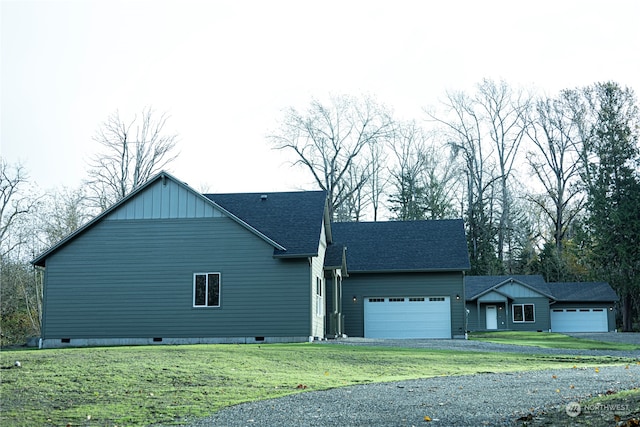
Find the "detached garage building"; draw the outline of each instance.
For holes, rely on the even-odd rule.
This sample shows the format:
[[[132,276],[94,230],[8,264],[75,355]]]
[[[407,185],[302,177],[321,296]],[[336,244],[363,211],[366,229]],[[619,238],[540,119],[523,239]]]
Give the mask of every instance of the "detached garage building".
[[[465,278],[467,297],[468,327],[470,331],[487,330],[508,330],[570,332],[606,332],[615,330],[615,314],[614,307],[618,297],[607,282],[567,282],[546,283],[541,275],[516,275],[514,276],[469,276]]]
[[[346,248],[346,261],[348,276],[342,283],[342,312],[344,316],[344,333],[349,336],[373,338],[465,338],[464,273],[470,266],[463,220],[439,220],[435,221],[408,221],[332,223],[332,231],[335,244]]]

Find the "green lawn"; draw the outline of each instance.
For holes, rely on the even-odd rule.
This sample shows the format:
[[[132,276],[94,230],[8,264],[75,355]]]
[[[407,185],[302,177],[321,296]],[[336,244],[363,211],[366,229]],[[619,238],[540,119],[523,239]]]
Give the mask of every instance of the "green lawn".
[[[504,331],[502,332],[476,332],[469,334],[469,339],[474,340],[506,344],[533,346],[546,348],[578,349],[583,350],[609,350],[632,351],[640,350],[640,346],[631,344],[613,343],[575,338],[559,333]]]
[[[5,351],[0,352],[2,406],[0,420],[1,426],[66,425],[118,426],[179,423],[187,417],[206,416],[224,407],[248,401],[278,397],[303,391],[326,389],[348,385],[449,375],[603,365],[630,362],[621,359],[491,353],[438,351],[434,350],[306,344],[273,344],[269,345],[218,345],[130,347]],[[17,359],[21,362],[22,368],[9,368]]]

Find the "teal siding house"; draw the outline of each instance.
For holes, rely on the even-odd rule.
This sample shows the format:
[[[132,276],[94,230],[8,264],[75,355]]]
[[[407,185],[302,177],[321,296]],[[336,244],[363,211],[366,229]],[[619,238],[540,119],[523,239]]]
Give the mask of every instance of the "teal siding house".
[[[582,332],[606,332],[615,330],[615,303],[619,299],[608,283],[598,282],[546,283],[541,275],[516,275],[512,276],[465,276],[466,301],[468,330],[475,331],[510,330],[523,331]]]
[[[34,265],[45,270],[41,347],[207,343],[300,342],[342,336],[453,338],[463,336],[465,318],[463,271],[469,267],[462,221],[432,221],[350,224],[330,223],[325,191],[225,194],[201,194],[164,171],[32,261]],[[453,242],[454,250],[443,250]]]

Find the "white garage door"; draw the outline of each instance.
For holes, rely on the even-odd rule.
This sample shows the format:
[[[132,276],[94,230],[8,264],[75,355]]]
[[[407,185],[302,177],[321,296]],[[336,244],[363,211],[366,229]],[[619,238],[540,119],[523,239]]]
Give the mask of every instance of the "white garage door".
[[[449,297],[366,297],[364,308],[364,331],[365,337],[372,338],[451,338],[451,324],[450,301]]]
[[[553,332],[608,332],[608,327],[607,314],[606,309],[552,309],[551,314],[551,328]]]

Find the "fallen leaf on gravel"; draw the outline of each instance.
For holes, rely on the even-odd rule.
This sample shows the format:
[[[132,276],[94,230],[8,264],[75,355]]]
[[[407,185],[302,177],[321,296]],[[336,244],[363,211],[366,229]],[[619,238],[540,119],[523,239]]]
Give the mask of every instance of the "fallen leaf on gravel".
[[[576,387],[574,385],[570,385],[570,389],[574,389]]]
[[[560,389],[556,389],[556,392],[559,393],[560,393]]]
[[[426,422],[430,422],[433,420],[428,416],[424,416],[424,421]]]
[[[518,421],[529,421],[533,420],[533,415],[530,413],[525,416],[518,418],[517,422]]]
[[[554,379],[557,379],[557,376],[556,375],[552,375],[553,380]]]
[[[595,370],[596,373],[599,373],[599,368],[596,367]]]

